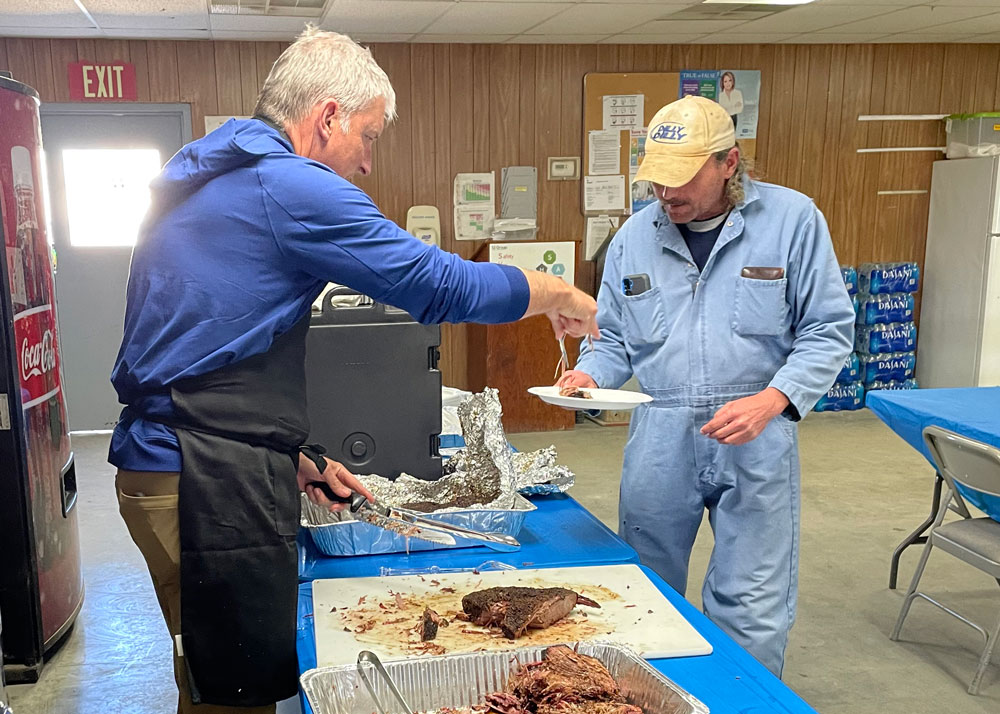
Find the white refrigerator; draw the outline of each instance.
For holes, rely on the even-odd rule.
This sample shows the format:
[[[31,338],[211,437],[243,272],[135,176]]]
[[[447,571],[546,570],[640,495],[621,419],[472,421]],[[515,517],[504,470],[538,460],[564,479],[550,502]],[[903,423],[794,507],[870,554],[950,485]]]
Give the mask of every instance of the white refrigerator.
[[[1000,386],[1000,157],[936,160],[933,170],[920,316],[920,336],[917,346],[916,376],[921,387]]]

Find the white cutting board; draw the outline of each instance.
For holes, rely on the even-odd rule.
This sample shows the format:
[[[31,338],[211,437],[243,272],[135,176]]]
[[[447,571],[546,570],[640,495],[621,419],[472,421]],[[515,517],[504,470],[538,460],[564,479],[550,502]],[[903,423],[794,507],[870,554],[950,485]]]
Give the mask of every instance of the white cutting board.
[[[387,660],[429,655],[501,650],[576,641],[602,641],[626,645],[647,659],[711,654],[712,647],[661,594],[636,565],[601,566],[500,571],[317,580],[313,583],[314,618],[318,667],[354,664],[359,651],[367,649]],[[600,610],[579,605],[564,619],[544,630],[529,630],[527,635],[511,642],[498,631],[453,619],[456,612],[461,612],[461,597],[473,591],[495,586],[567,587],[600,603]],[[452,622],[432,643],[422,643],[415,630],[426,606]]]

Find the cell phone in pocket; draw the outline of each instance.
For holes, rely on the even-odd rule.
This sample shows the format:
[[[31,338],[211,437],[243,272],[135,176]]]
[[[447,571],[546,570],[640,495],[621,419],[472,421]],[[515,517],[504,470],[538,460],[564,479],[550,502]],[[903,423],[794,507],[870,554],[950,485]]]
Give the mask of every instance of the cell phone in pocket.
[[[627,276],[622,279],[622,291],[625,296],[635,296],[640,295],[646,292],[650,289],[650,281],[647,274],[636,274]]]

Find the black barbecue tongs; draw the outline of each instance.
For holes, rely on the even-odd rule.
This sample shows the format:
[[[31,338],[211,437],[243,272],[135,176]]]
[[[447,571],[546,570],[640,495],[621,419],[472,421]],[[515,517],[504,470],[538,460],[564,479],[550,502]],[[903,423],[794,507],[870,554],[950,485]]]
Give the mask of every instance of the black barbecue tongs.
[[[312,481],[307,484],[320,489],[329,500],[335,503],[347,504],[351,513],[359,515],[361,520],[396,533],[450,546],[456,545],[456,537],[477,541],[494,550],[508,552],[519,550],[521,545],[513,536],[497,533],[484,533],[424,517],[412,511],[372,503],[362,494],[352,491],[349,496],[338,496],[327,483],[322,481]],[[325,470],[326,464],[322,456],[326,449],[318,445],[308,445],[301,448],[302,453],[315,462],[321,474]]]

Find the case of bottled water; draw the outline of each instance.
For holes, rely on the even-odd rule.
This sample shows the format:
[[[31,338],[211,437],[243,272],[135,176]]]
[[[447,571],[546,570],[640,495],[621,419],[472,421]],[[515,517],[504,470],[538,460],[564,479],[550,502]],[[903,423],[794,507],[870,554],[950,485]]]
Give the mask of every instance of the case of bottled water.
[[[920,273],[919,266],[914,262],[882,262],[862,264],[858,272],[858,286],[859,292],[869,294],[881,294],[901,292],[914,292],[918,291]]]
[[[862,408],[864,404],[865,387],[859,380],[845,384],[836,384],[823,396],[819,400],[813,410],[818,412],[831,411],[856,410]]]
[[[900,322],[894,323],[859,326],[856,330],[856,350],[863,354],[888,354],[898,352],[911,352],[915,350],[917,331],[914,322]]]
[[[865,325],[900,322],[908,322],[913,320],[914,306],[914,295],[910,293],[900,293],[878,294],[865,294],[860,296],[860,304],[856,311],[858,324]]]

